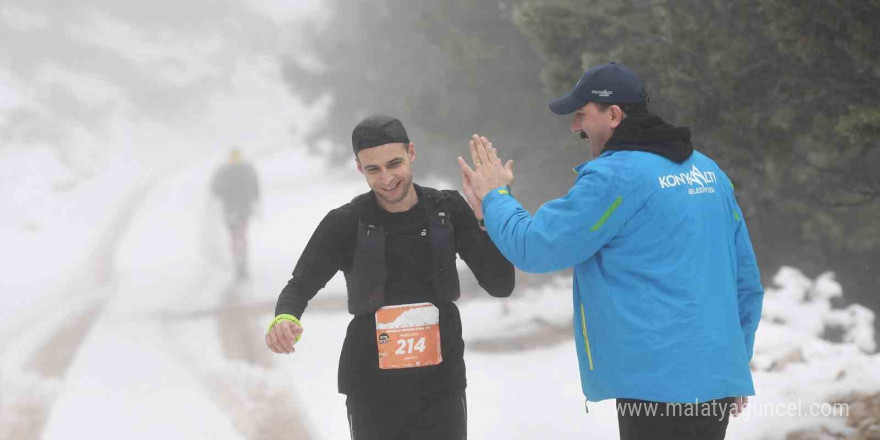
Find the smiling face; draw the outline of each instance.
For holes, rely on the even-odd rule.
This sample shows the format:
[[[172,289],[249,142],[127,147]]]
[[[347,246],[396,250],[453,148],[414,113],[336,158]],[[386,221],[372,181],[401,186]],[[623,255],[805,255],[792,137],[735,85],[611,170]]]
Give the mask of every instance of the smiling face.
[[[571,129],[572,132],[584,132],[589,140],[591,157],[595,158],[600,154],[611,137],[617,127],[625,116],[619,106],[613,105],[602,109],[595,103],[589,102],[574,113]]]
[[[365,177],[368,184],[376,195],[378,202],[383,209],[390,212],[402,212],[408,210],[417,203],[418,199],[413,184],[413,176],[412,163],[415,159],[416,155],[413,143],[391,143],[365,149],[358,151],[356,159],[358,169]]]

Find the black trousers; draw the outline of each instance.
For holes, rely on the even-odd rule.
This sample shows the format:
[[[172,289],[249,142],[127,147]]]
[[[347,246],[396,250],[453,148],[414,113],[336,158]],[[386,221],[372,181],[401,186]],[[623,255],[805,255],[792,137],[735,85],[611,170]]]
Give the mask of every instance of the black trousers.
[[[467,407],[465,389],[430,396],[393,400],[385,400],[361,396],[348,396],[346,402],[348,417],[352,440],[467,440]]]
[[[621,440],[640,440],[644,439],[659,440],[724,440],[734,400],[733,396],[696,404],[679,404],[647,401],[634,399],[617,399],[618,422]]]

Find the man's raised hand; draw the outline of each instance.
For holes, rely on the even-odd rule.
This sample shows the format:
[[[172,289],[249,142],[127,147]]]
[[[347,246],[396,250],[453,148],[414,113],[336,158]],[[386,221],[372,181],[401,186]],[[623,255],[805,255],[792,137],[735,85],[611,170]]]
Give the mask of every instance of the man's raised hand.
[[[509,160],[503,165],[497,154],[497,150],[487,138],[474,134],[469,142],[469,146],[474,166],[472,169],[460,155],[458,160],[462,173],[463,184],[469,182],[476,197],[481,201],[490,190],[512,184],[514,179],[513,170],[513,161]]]

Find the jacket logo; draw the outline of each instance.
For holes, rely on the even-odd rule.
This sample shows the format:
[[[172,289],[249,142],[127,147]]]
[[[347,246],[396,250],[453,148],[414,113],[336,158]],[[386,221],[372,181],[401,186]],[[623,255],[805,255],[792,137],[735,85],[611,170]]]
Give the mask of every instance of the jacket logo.
[[[686,184],[690,187],[688,190],[688,194],[715,193],[715,188],[709,184],[717,183],[717,179],[715,173],[710,171],[701,171],[694,164],[689,172],[677,174],[672,174],[658,177],[659,184],[661,189],[673,187]]]
[[[604,90],[592,90],[591,92],[592,94],[597,95],[601,97],[610,97],[613,93],[613,91],[610,91],[606,89],[602,89]]]

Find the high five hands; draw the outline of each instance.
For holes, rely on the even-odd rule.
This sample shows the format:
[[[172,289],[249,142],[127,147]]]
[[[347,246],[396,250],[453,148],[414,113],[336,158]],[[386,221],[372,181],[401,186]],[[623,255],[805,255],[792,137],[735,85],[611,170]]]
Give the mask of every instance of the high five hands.
[[[482,201],[486,194],[493,189],[512,184],[514,180],[513,169],[513,160],[508,160],[503,166],[501,159],[497,156],[497,151],[487,138],[474,134],[469,144],[474,169],[459,155],[458,160],[462,174],[462,183],[464,192],[478,219],[482,217]]]

